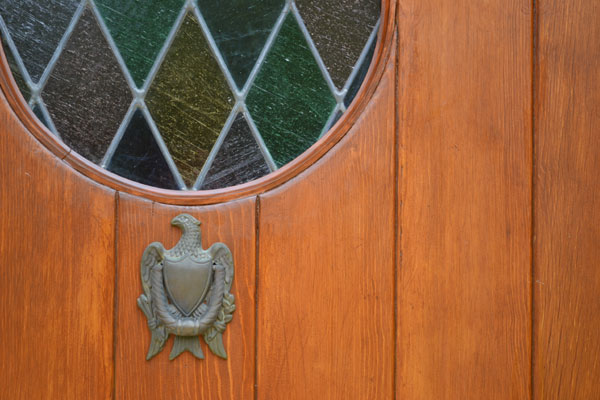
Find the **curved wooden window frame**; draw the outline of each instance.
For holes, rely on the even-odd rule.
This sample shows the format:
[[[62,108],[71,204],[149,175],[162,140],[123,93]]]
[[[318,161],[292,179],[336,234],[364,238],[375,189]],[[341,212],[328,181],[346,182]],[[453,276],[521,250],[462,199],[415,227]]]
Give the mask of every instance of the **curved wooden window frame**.
[[[70,148],[40,123],[22,96],[9,68],[5,53],[0,49],[0,86],[12,109],[29,132],[50,151],[76,170],[95,181],[119,191],[142,197],[165,204],[184,205],[202,205],[215,204],[260,194],[279,186],[296,176],[316,162],[341,140],[355,123],[378,87],[391,52],[395,26],[394,19],[396,2],[392,0],[382,0],[382,11],[378,39],[373,59],[368,73],[356,98],[341,119],[320,139],[316,143],[294,160],[276,171],[256,180],[243,184],[216,190],[194,191],[182,191],[162,189],[138,183],[110,172],[89,161]]]

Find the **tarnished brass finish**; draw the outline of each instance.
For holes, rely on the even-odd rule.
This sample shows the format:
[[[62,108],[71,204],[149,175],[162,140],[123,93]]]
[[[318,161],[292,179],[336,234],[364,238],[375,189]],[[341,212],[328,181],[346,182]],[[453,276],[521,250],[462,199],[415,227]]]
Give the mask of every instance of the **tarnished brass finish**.
[[[182,214],[173,219],[172,224],[182,229],[183,234],[180,240],[174,248],[166,250],[162,244],[157,242],[151,243],[143,253],[141,264],[141,276],[144,293],[137,300],[138,305],[148,319],[148,325],[152,333],[151,344],[146,358],[149,360],[162,350],[169,335],[174,333],[175,339],[170,356],[171,361],[187,349],[199,359],[204,359],[198,337],[202,335],[210,350],[219,357],[227,358],[222,339],[222,335],[235,309],[235,298],[230,292],[233,276],[233,259],[230,250],[222,243],[215,243],[207,250],[202,249],[201,241],[200,222],[190,215]]]

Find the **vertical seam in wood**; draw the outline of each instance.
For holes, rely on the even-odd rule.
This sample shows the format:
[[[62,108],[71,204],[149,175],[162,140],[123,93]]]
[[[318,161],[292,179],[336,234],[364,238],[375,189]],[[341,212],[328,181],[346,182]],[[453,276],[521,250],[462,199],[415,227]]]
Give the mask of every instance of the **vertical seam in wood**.
[[[536,128],[535,120],[536,82],[537,57],[538,25],[537,0],[531,0],[532,13],[531,32],[532,41],[531,52],[531,147],[532,155],[531,178],[531,241],[530,245],[531,269],[531,285],[530,302],[531,306],[530,351],[530,398],[533,400],[535,393],[534,385],[535,381],[535,320],[535,221],[535,193],[536,186],[535,182],[536,162],[535,132]]]
[[[395,98],[394,105],[394,165],[394,235],[393,258],[393,305],[394,303],[393,311],[394,315],[393,328],[393,390],[392,398],[396,400],[397,392],[397,370],[398,332],[398,270],[400,266],[401,260],[399,249],[400,244],[399,240],[400,236],[399,228],[400,214],[399,200],[400,168],[400,159],[399,155],[400,151],[399,114],[399,74],[400,52],[399,46],[400,42],[399,37],[399,24],[398,17],[399,13],[396,13],[396,40],[395,44],[396,48],[395,71],[395,83],[394,94]]]
[[[259,242],[259,236],[260,228],[259,230],[260,214],[260,196],[256,196],[255,205],[255,285],[254,296],[255,304],[254,327],[255,333],[254,340],[254,400],[258,400],[258,322],[258,317],[259,307],[258,300],[259,292],[258,294],[259,284],[259,251],[260,247]]]
[[[115,191],[114,224],[114,282],[113,311],[114,309],[113,318],[113,366],[112,389],[112,399],[116,400],[116,370],[117,362],[116,364],[117,340],[117,328],[118,306],[118,234],[119,220],[119,191]]]

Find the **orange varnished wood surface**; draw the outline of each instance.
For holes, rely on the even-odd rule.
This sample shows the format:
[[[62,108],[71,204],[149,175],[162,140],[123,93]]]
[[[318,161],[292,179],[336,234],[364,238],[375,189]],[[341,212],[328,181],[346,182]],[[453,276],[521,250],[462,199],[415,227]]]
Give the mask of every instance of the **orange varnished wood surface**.
[[[0,399],[105,399],[111,397],[113,382],[114,223],[114,192],[98,185],[80,175],[39,145],[28,133],[8,107],[4,96],[0,93],[0,276]]]
[[[600,399],[600,391],[600,4],[596,1],[572,0],[538,0],[538,25],[539,34],[536,49],[537,67],[535,73],[535,185],[534,322],[534,399]]]
[[[189,208],[162,205],[125,194],[120,194],[118,205],[118,239],[117,290],[118,296],[116,350],[116,399],[252,399],[254,389],[255,333],[255,199],[241,200],[216,207]],[[150,242],[161,241],[167,249],[173,247],[180,238],[181,230],[170,226],[171,219],[184,212],[192,214],[201,222],[203,248],[207,248],[215,242],[225,242],[234,255],[235,272],[232,292],[236,299],[236,311],[222,339],[229,358],[225,361],[215,356],[202,341],[202,346],[206,359],[200,362],[187,352],[172,361],[168,361],[173,341],[171,337],[162,352],[150,361],[145,360],[150,340],[146,317],[137,307],[136,300],[142,292],[140,277],[140,254]]]
[[[531,265],[531,44],[532,12],[529,1],[515,0],[468,1],[400,0],[399,5],[399,128],[401,145],[399,274],[398,291],[397,399],[527,399],[530,393]]]
[[[258,399],[387,399],[393,396],[394,295],[393,291],[394,269],[393,246],[395,224],[394,185],[395,181],[394,146],[394,114],[395,66],[392,58],[377,93],[359,122],[332,152],[297,178],[278,189],[260,197],[258,312]]]
[[[377,56],[382,63],[371,75],[358,103],[327,137],[286,171],[249,186],[211,194],[169,193],[124,183],[79,159],[56,139],[37,142],[46,130],[34,124],[24,104],[16,107],[13,78],[0,75],[0,399],[534,399],[600,399],[600,191],[600,6],[591,0],[519,0],[501,1],[399,0],[384,3],[384,12],[397,10],[398,41],[386,40]],[[150,333],[135,300],[142,293],[139,268],[142,251],[150,242],[159,241],[170,247],[179,240],[179,231],[169,225],[172,217],[187,211],[202,221],[204,247],[221,240],[232,249],[235,260],[234,294],[237,308],[224,336],[229,360],[220,360],[203,345],[206,360],[196,360],[188,353],[168,362],[173,339],[152,361],[145,361]],[[383,37],[394,31],[394,22],[385,20]]]

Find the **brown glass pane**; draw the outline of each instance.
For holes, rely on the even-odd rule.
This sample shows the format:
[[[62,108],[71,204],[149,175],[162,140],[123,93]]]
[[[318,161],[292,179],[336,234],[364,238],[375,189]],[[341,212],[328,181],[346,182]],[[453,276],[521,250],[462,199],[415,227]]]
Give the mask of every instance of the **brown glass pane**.
[[[47,108],[57,130],[67,145],[83,156],[97,163],[102,159],[122,121],[132,99],[133,98],[114,55],[108,45],[91,11],[86,9],[74,30],[53,71],[43,92]]]
[[[33,81],[37,82],[42,75],[47,65],[52,57],[76,10],[81,0],[0,0],[0,14],[5,22],[12,38],[27,69]]]
[[[258,145],[254,138],[248,125],[242,114],[238,114],[221,147],[208,173],[202,186],[203,190],[223,188],[240,184],[253,180],[268,174],[270,170],[266,163]]]
[[[138,110],[134,114],[118,146],[109,163],[107,169],[126,178],[148,185],[169,189],[178,189],[175,180],[164,157],[142,112]]]
[[[336,86],[340,89],[344,86],[360,56],[379,17],[381,0],[296,0],[297,7],[326,66]]]
[[[234,98],[222,72],[210,50],[197,21],[192,14],[187,14],[146,98],[147,105],[182,176],[188,186],[192,186],[198,176],[232,109]]]

